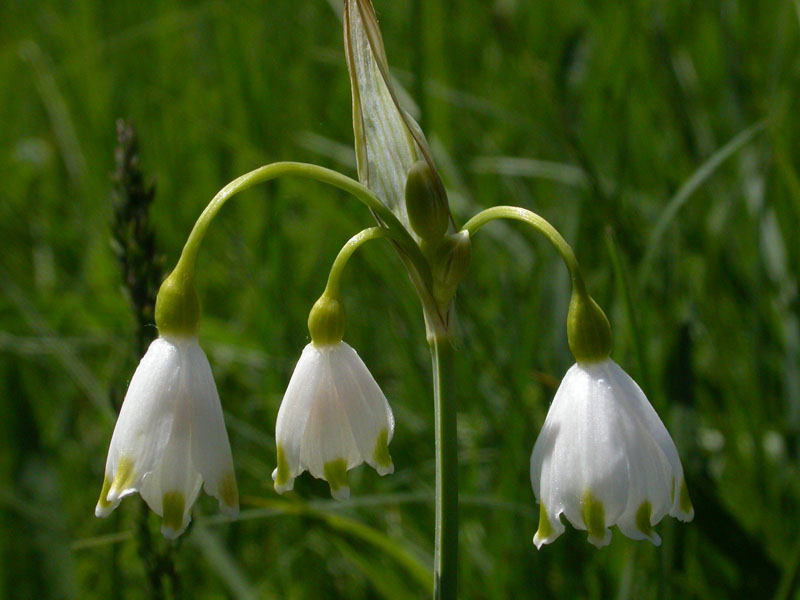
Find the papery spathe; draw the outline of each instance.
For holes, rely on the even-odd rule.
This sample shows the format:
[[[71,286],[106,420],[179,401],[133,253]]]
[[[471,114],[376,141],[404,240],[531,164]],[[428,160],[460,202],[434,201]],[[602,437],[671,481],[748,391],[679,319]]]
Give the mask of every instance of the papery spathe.
[[[387,400],[358,354],[344,342],[317,346],[312,342],[305,347],[294,371],[281,404],[276,422],[277,466],[273,474],[276,492],[282,493],[293,488],[294,479],[307,469],[313,476],[328,481],[334,498],[345,499],[350,496],[346,472],[365,461],[383,475],[393,472],[394,468],[388,450],[394,429],[394,418]]]
[[[359,180],[373,191],[379,198],[398,218],[412,234],[404,194],[407,176],[416,162],[424,160],[428,165],[440,191],[444,196],[444,187],[436,171],[431,152],[421,128],[400,105],[390,74],[383,43],[374,10],[369,0],[346,0],[344,7],[344,34],[346,59],[351,82],[356,157]]]
[[[101,495],[96,508],[96,516],[104,517],[111,513],[124,497],[138,491],[153,511],[163,517],[162,532],[166,537],[173,538],[181,534],[189,523],[191,508],[203,483],[207,493],[218,498],[221,511],[234,517],[238,512],[238,495],[229,442],[225,428],[219,397],[208,361],[195,337],[160,337],[152,342],[133,375],[110,443]]]
[[[634,539],[648,539],[658,546],[660,538],[652,528],[667,514],[688,522],[694,513],[687,491],[680,459],[671,437],[639,386],[611,358],[600,362],[574,365],[566,374],[555,396],[531,457],[531,481],[535,495],[540,504],[540,524],[533,541],[537,547],[555,540],[565,529],[560,517],[563,513],[576,529],[588,530],[590,542],[599,547],[607,545],[611,537],[610,526],[616,524],[625,535]]]

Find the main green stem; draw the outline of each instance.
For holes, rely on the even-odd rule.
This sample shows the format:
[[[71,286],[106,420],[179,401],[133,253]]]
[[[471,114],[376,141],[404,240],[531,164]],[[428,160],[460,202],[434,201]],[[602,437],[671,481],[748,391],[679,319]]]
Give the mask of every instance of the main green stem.
[[[452,377],[453,350],[449,338],[445,336],[432,336],[429,341],[432,360],[435,425],[435,454],[436,474],[435,497],[435,542],[433,600],[455,600],[457,596],[458,554],[458,472],[457,449],[457,414]]]

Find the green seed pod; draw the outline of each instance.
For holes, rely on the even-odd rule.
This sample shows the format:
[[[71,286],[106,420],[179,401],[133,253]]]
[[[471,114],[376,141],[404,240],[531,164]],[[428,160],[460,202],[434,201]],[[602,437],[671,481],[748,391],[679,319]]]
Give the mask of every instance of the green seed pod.
[[[424,240],[432,241],[440,239],[447,232],[449,219],[449,208],[447,199],[437,175],[430,167],[425,160],[419,160],[411,168],[407,176],[405,187],[405,201],[410,224],[415,233]]]
[[[193,280],[193,276],[177,266],[161,285],[157,297],[155,307],[155,321],[160,335],[192,336],[196,334],[200,313],[200,301]]]
[[[577,293],[573,291],[568,314],[567,323],[568,343],[572,353],[578,363],[589,363],[603,361],[609,357],[612,349],[612,334],[609,322],[605,314],[593,299],[586,293]]]
[[[342,341],[345,327],[345,314],[342,302],[336,298],[323,294],[315,303],[309,314],[308,321],[308,326],[312,341],[316,345],[333,345]]]

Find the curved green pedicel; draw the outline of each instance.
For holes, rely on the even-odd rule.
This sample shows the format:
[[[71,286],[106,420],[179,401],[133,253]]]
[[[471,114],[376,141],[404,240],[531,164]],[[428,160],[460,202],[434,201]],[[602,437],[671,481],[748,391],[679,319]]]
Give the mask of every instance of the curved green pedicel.
[[[599,540],[605,539],[605,513],[603,503],[595,498],[589,489],[585,491],[582,501],[581,513],[590,537]]]
[[[539,523],[536,535],[539,539],[545,541],[550,539],[554,535],[554,530],[547,514],[546,508],[543,501],[540,502]]]
[[[604,313],[589,295],[573,250],[557,230],[546,220],[539,215],[523,208],[510,206],[498,206],[486,209],[474,216],[462,228],[472,236],[483,226],[496,219],[509,219],[525,223],[546,237],[559,253],[570,273],[572,284],[572,295],[567,322],[568,338],[570,349],[578,362],[598,362],[610,356],[612,338],[610,325]]]
[[[644,501],[636,512],[635,519],[635,523],[638,530],[647,537],[651,537],[653,532],[651,521],[652,509],[651,503],[648,501]]]
[[[365,204],[392,234],[392,238],[417,271],[426,289],[430,289],[431,276],[429,266],[416,243],[404,226],[370,189],[358,182],[338,172],[314,165],[294,162],[281,162],[263,166],[245,174],[230,182],[215,195],[198,218],[185,244],[178,265],[185,267],[189,273],[193,273],[201,243],[211,223],[220,210],[231,197],[258,184],[283,176],[295,176],[311,179],[334,186],[346,192]]]

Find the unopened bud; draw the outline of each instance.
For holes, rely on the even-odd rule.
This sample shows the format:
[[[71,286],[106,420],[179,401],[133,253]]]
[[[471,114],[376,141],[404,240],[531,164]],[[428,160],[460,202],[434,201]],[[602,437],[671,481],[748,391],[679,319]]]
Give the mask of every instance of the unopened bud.
[[[425,160],[419,160],[411,168],[407,176],[405,187],[405,200],[410,225],[416,234],[425,241],[439,240],[447,232],[449,219],[449,208],[447,198],[437,174],[431,168]]]

